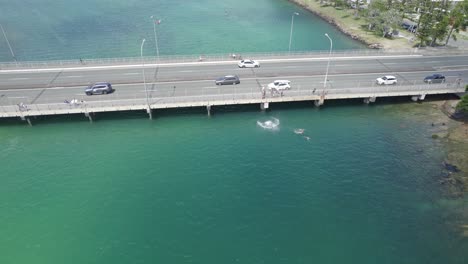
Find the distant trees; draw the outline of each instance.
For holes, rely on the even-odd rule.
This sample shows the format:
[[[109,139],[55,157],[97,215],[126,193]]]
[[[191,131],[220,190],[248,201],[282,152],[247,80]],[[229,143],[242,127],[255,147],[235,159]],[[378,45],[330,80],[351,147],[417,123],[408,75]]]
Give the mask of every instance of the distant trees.
[[[463,2],[458,2],[456,5],[450,13],[448,17],[449,23],[449,31],[446,40],[445,44],[446,46],[451,36],[452,36],[455,41],[456,39],[455,35],[452,35],[453,31],[457,32],[458,33],[460,29],[465,29],[468,25],[468,0],[464,0]]]
[[[468,94],[462,97],[460,102],[457,104],[456,109],[457,111],[462,112],[466,114],[468,114]]]
[[[369,30],[375,31],[376,33],[385,37],[392,30],[398,29],[402,22],[402,18],[408,14],[417,11],[419,14],[416,36],[420,46],[434,46],[441,42],[448,43],[450,37],[457,40],[453,32],[459,32],[460,29],[466,29],[468,22],[468,0],[464,0],[453,6],[451,1],[415,0],[404,0],[400,1],[386,0],[373,0],[369,5],[365,15]]]
[[[401,23],[402,22],[402,18],[399,11],[390,7],[392,1],[384,0],[375,0],[370,3],[367,13],[367,18],[368,26],[369,30],[374,30],[378,34],[382,35],[383,38],[388,35],[392,30],[396,30]]]

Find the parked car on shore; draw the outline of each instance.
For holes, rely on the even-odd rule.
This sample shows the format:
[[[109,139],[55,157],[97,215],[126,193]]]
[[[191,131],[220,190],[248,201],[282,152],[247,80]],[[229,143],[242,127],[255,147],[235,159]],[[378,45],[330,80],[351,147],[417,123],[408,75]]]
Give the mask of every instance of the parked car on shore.
[[[215,82],[216,85],[235,84],[240,84],[240,80],[238,76],[236,75],[227,75],[216,79]]]
[[[242,60],[238,62],[238,67],[241,68],[256,68],[260,67],[260,63],[257,61],[251,60],[249,59],[245,59],[247,60]]]
[[[445,76],[441,74],[432,74],[432,75],[425,77],[423,81],[430,84],[433,83],[444,83],[445,81]]]
[[[86,96],[87,95],[104,94],[108,94],[113,92],[115,91],[112,87],[112,85],[108,82],[99,82],[89,86],[85,89]]]
[[[287,90],[291,89],[290,85],[290,81],[288,80],[275,80],[275,81],[269,84],[268,85],[268,89],[273,90],[281,91],[283,90]]]
[[[388,75],[386,76],[380,77],[376,79],[376,83],[379,85],[390,85],[397,84],[397,80],[395,76]]]

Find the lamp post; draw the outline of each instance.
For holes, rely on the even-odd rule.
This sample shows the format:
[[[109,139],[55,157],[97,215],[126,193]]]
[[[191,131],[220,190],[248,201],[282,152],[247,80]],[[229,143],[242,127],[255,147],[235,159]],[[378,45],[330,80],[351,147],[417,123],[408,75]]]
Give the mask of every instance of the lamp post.
[[[160,20],[156,21],[154,21],[154,16],[151,16],[153,27],[155,43],[156,47],[156,53],[158,63],[159,61],[159,49],[157,35],[156,27],[156,23],[160,23]]]
[[[147,107],[147,111],[150,117],[150,119],[152,119],[151,108],[150,108],[148,92],[146,83],[145,72],[145,65],[143,57],[143,47],[146,40],[144,37],[141,44],[141,50],[140,48],[141,54],[142,66],[142,70],[144,86],[146,97]]]
[[[10,50],[10,52],[12,56],[15,61],[16,65],[17,64],[17,60],[14,53],[12,48],[8,39],[5,31],[1,23],[0,26],[0,27],[2,31],[8,46]]]
[[[291,22],[290,36],[289,43],[289,53],[291,49],[292,36],[293,28],[294,16],[298,16],[300,14],[296,12],[295,11],[292,15]]]
[[[332,40],[326,32],[325,35],[330,41],[330,50],[328,60],[326,72],[324,83],[324,88],[326,88],[327,79],[328,77],[328,73],[330,61],[332,49],[332,42],[333,44]]]

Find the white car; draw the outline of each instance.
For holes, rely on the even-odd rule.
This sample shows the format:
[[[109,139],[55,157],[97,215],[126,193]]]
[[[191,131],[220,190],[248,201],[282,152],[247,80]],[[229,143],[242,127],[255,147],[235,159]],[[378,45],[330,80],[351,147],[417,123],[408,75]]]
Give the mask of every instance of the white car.
[[[397,80],[395,76],[393,76],[387,75],[389,76],[384,76],[376,79],[376,83],[380,85],[390,85],[397,84]]]
[[[238,62],[238,67],[241,68],[256,68],[260,67],[260,63],[257,61],[246,59],[248,60],[242,60]]]
[[[283,90],[287,90],[291,89],[290,85],[290,81],[288,80],[276,80],[272,83],[268,84],[268,89],[273,90],[281,91]]]

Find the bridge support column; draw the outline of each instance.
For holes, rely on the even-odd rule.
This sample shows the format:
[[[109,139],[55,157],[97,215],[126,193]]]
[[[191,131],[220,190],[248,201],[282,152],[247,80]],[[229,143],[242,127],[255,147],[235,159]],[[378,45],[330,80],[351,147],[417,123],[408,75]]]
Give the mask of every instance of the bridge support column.
[[[324,104],[324,98],[323,96],[318,100],[314,100],[314,103],[316,107],[318,107]]]
[[[32,123],[30,119],[28,118],[30,117],[21,116],[21,120],[24,121],[26,121],[30,127],[31,125],[32,127]]]
[[[153,120],[151,119],[153,119],[152,112],[151,108],[148,106],[148,108],[146,110],[149,116],[149,119]]]
[[[264,111],[269,108],[269,103],[267,102],[262,102],[264,103],[260,103],[260,107],[261,111]]]
[[[211,105],[208,104],[206,107],[207,111],[207,115],[210,116],[211,116]]]
[[[366,98],[363,100],[365,104],[374,103],[376,101],[376,97],[375,96],[373,97]]]
[[[425,98],[426,94],[422,94],[420,95],[416,95],[411,97],[411,100],[415,102],[419,101],[417,100],[423,101]]]
[[[93,119],[91,113],[87,112],[85,112],[85,116],[88,117],[88,118],[91,124],[93,121]]]

